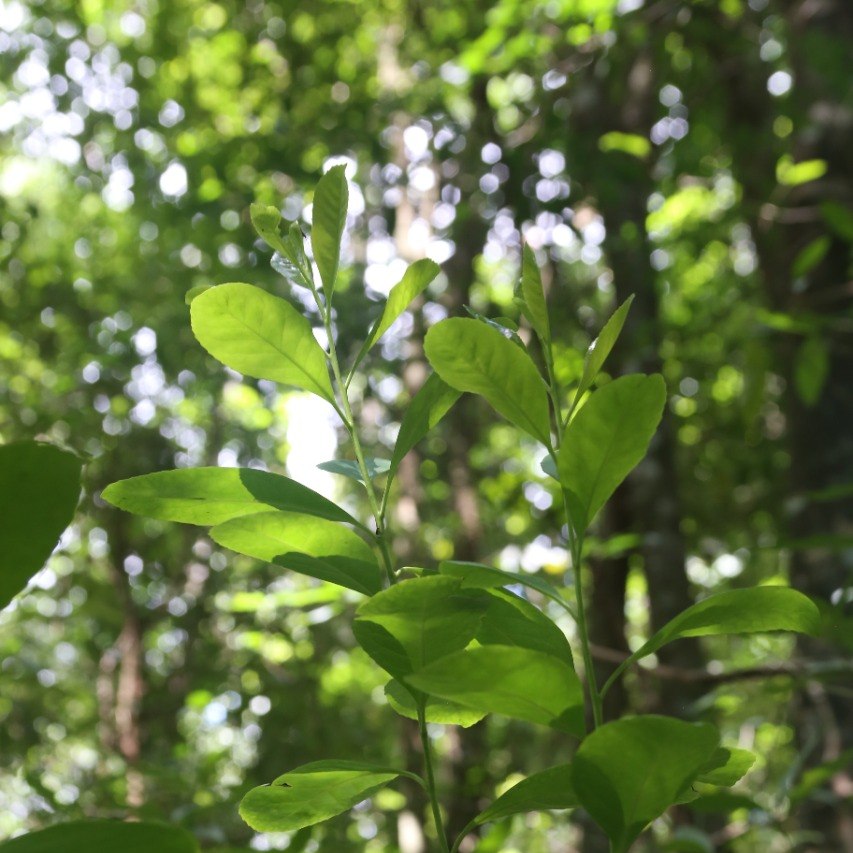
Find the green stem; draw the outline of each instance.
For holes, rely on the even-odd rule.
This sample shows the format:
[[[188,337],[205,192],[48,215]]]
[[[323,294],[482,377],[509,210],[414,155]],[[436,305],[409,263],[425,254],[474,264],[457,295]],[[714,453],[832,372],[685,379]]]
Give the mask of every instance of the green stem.
[[[350,437],[367,494],[369,503],[376,527],[375,539],[381,553],[389,584],[394,584],[396,579],[393,559],[387,544],[384,514],[378,503],[373,482],[369,474],[364,453],[355,423],[348,395],[346,384],[343,379],[333,334],[330,303],[321,301],[314,290],[314,295],[324,322],[327,338],[329,358],[340,398],[342,419]]]
[[[447,842],[446,834],[441,814],[440,805],[437,798],[434,773],[432,763],[431,746],[426,722],[424,701],[418,701],[418,723],[426,773],[427,791],[430,801],[435,827],[442,853],[450,853]]]
[[[577,606],[577,624],[581,642],[586,680],[593,712],[594,727],[598,728],[603,722],[603,712],[601,696],[596,681],[587,626],[582,581],[581,561],[583,541],[583,534],[578,534],[574,529],[570,518],[567,491],[561,488],[567,524],[569,544],[571,555]]]

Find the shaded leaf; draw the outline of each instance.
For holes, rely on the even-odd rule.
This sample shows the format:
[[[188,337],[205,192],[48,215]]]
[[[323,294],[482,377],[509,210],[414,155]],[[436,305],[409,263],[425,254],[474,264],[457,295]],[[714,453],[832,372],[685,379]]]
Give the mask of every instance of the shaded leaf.
[[[159,853],[198,853],[199,847],[194,837],[182,828],[154,822],[123,822],[115,820],[87,820],[63,823],[0,843],[0,849],[5,853],[76,853],[95,853],[99,851],[120,851],[124,853],[150,853],[155,850]]]
[[[359,482],[364,482],[358,462],[354,460],[331,460],[317,464],[317,468],[328,472],[342,475]],[[366,457],[365,462],[369,477],[372,479],[388,472],[391,464],[389,460]]]
[[[475,636],[483,614],[489,603],[488,596],[480,590],[464,590],[460,581],[450,577],[428,576],[400,582],[376,595],[359,606],[353,628],[357,640],[371,658],[394,677],[409,683],[407,676],[434,660],[466,646]]]
[[[757,756],[749,750],[735,747],[719,747],[714,753],[694,781],[709,784],[727,787],[734,785],[749,771],[755,762]]]
[[[339,165],[327,170],[318,183],[313,198],[311,241],[315,260],[327,298],[331,298],[334,288],[339,264],[341,243],[348,206],[348,187],[344,165]]]
[[[621,377],[599,389],[591,396],[566,428],[558,457],[558,469],[561,485],[567,490],[569,508],[576,531],[583,531],[619,485],[644,456],[662,415],[666,394],[663,378],[657,374],[648,376],[638,374]]]
[[[527,354],[497,331],[475,320],[460,318],[452,318],[438,323],[427,332],[424,345],[426,355],[433,368],[447,384],[462,392],[468,391],[482,395],[499,413],[537,439],[550,447],[550,431],[547,389],[537,369]]]
[[[547,344],[551,338],[549,319],[541,275],[534,251],[529,245],[525,244],[523,248],[522,261],[521,293],[527,311],[527,315],[532,327],[542,341]]]
[[[467,648],[439,658],[410,676],[407,681],[421,691],[453,700],[467,707],[490,713],[495,713],[548,726],[580,736],[584,730],[583,691],[577,676],[569,664],[557,657],[529,649],[497,645]]]
[[[459,398],[460,392],[446,384],[436,373],[432,373],[409,403],[402,419],[393,452],[389,472],[393,476],[402,460],[414,447],[445,415]]]
[[[270,260],[271,267],[292,284],[314,291],[313,271],[305,250],[305,237],[299,224],[294,222],[289,225],[287,233],[282,237],[281,242],[284,254],[275,251]]]
[[[209,535],[219,544],[243,554],[369,595],[381,589],[380,570],[371,548],[353,531],[334,522],[310,516],[286,512],[265,512],[234,518],[212,528]]]
[[[208,526],[221,523],[232,518],[275,509],[300,513],[361,526],[351,515],[318,493],[296,481],[277,474],[245,468],[200,467],[158,472],[134,477],[113,483],[102,492],[102,498],[118,508],[140,515],[163,520]]]
[[[569,809],[579,804],[572,785],[570,764],[563,764],[531,775],[508,790],[494,801],[491,805],[475,817],[470,824],[471,828],[518,814],[536,811]]]
[[[282,255],[286,254],[280,231],[280,226],[282,219],[281,213],[276,207],[260,203],[251,203],[250,208],[250,218],[257,235],[271,248]]]
[[[314,337],[308,320],[287,302],[251,285],[239,283],[230,283],[213,287],[196,297],[191,304],[192,330],[203,347],[214,357],[227,366],[248,376],[275,381],[312,392],[335,404],[335,400],[326,362],[326,355]]]
[[[0,445],[0,565],[0,609],[4,608],[27,584],[31,576],[41,569],[55,547],[62,533],[71,521],[78,502],[80,490],[81,462],[75,455],[51,445],[30,441]]]
[[[425,699],[425,718],[428,723],[451,725],[459,725],[467,728],[483,719],[485,713],[472,710],[449,700],[438,697],[428,696]],[[415,697],[402,683],[394,679],[385,686],[385,694],[390,704],[398,714],[412,720],[418,720],[418,709]],[[420,699],[422,694],[415,690]]]
[[[815,239],[807,244],[797,255],[792,264],[792,275],[796,277],[803,276],[807,274],[823,260],[829,250],[831,243],[831,238],[825,235]]]
[[[615,853],[625,853],[644,828],[677,800],[681,791],[687,787],[718,747],[719,733],[708,724],[691,724],[672,718],[650,715],[627,718],[603,725],[583,740],[574,757],[572,768],[572,778],[579,801],[612,841]]]
[[[242,799],[239,809],[240,815],[251,828],[259,832],[288,832],[318,823],[347,811],[402,775],[403,771],[352,761],[327,760],[309,763],[286,773],[279,777],[270,785],[253,788]]]
[[[574,402],[575,406],[585,392],[591,387],[618,339],[635,296],[631,295],[622,303],[608,320],[599,335],[589,348],[585,357],[583,373],[575,394]]]
[[[795,386],[800,399],[809,407],[813,406],[819,401],[828,377],[830,369],[830,356],[827,343],[820,337],[814,335],[806,338],[799,347],[795,356],[794,371]]]

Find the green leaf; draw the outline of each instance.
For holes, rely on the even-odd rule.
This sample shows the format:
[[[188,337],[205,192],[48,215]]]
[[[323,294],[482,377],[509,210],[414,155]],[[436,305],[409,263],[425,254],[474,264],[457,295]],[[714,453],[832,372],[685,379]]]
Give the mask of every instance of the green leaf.
[[[820,625],[820,612],[809,598],[795,590],[777,586],[762,586],[750,588],[731,590],[712,595],[686,609],[667,623],[643,645],[621,664],[605,686],[605,691],[620,673],[633,663],[655,652],[666,644],[682,638],[718,635],[786,631],[813,634],[818,632]]]
[[[31,576],[41,569],[73,517],[80,491],[81,462],[75,455],[48,444],[26,441],[0,445],[0,563],[0,609],[4,608],[27,584]]]
[[[562,486],[567,490],[569,508],[576,530],[583,531],[619,485],[643,457],[661,418],[666,397],[665,383],[660,375],[637,375],[622,376],[593,393],[566,428],[558,457],[558,469]]]
[[[313,199],[311,240],[314,256],[321,278],[326,297],[330,299],[334,289],[339,264],[341,243],[348,206],[348,186],[345,174],[345,166],[341,165],[329,169],[318,182]]]
[[[237,552],[369,595],[381,589],[381,577],[379,568],[371,548],[353,531],[334,522],[310,516],[286,512],[265,512],[234,518],[212,528],[210,535],[216,542]]]
[[[599,138],[598,145],[600,150],[605,153],[616,151],[624,153],[642,160],[649,156],[651,149],[651,143],[647,137],[636,134],[625,133],[613,131],[605,134]]]
[[[634,295],[630,295],[608,320],[599,335],[589,348],[585,358],[583,374],[575,394],[573,407],[578,402],[586,391],[591,387],[618,339],[634,299]]]
[[[352,761],[327,760],[314,762],[299,767],[280,776],[270,785],[253,788],[242,799],[239,810],[241,818],[253,829],[259,832],[288,832],[318,823],[347,811],[402,775],[403,771]]]
[[[484,712],[474,711],[449,700],[437,697],[427,696],[425,700],[425,714],[427,722],[448,725],[459,725],[466,728],[477,723],[485,716]],[[418,706],[415,698],[407,687],[395,679],[386,684],[385,693],[389,703],[396,712],[409,719],[418,720]]]
[[[757,756],[749,750],[733,747],[719,747],[711,757],[694,781],[719,786],[729,787],[737,783],[751,768],[755,762]]]
[[[519,814],[537,811],[570,809],[578,805],[578,800],[572,785],[570,764],[563,764],[531,775],[508,790],[494,801],[491,805],[475,817],[469,826],[471,828]]]
[[[828,163],[822,159],[813,159],[794,163],[792,158],[788,155],[783,155],[777,163],[776,174],[778,182],[784,186],[793,187],[819,179],[827,173]]]
[[[154,822],[123,822],[115,820],[89,820],[63,823],[0,843],[0,849],[5,853],[97,853],[101,851],[120,851],[124,853],[150,853],[155,850],[159,853],[198,853],[199,847],[194,837],[182,828]]]
[[[433,368],[447,384],[460,391],[480,394],[501,414],[513,423],[550,447],[549,411],[546,386],[532,361],[527,354],[497,331],[475,320],[462,318],[452,318],[438,323],[427,332],[424,345],[425,353]]]
[[[705,724],[691,724],[672,718],[657,716],[637,716],[605,724],[584,739],[574,757],[572,768],[572,780],[579,801],[612,841],[615,853],[625,853],[644,828],[678,799],[680,793],[692,780],[717,749],[719,736],[712,726]]]
[[[362,526],[351,515],[315,491],[287,477],[254,469],[238,468],[200,467],[171,470],[133,477],[111,484],[102,493],[102,498],[117,507],[135,514],[163,520],[207,526],[221,523],[236,517],[272,510],[290,511]]]
[[[328,472],[342,475],[359,482],[364,482],[358,462],[353,460],[331,460],[317,464],[318,468]],[[369,476],[371,480],[389,471],[391,464],[390,460],[366,457],[365,461]]]
[[[430,259],[422,259],[409,265],[402,278],[390,291],[381,314],[372,327],[354,362],[352,371],[357,367],[370,350],[407,308],[414,298],[421,294],[440,272],[439,266]]]
[[[391,675],[408,683],[408,675],[438,658],[465,647],[474,638],[489,602],[488,596],[480,590],[464,590],[460,581],[450,577],[428,576],[400,582],[376,595],[359,606],[353,628],[357,640],[371,658]]]
[[[825,235],[815,239],[806,245],[797,255],[792,264],[792,275],[796,277],[801,277],[807,274],[823,260],[827,253],[831,245],[831,238]]]
[[[279,229],[282,218],[280,211],[276,207],[259,203],[251,203],[250,208],[250,216],[252,224],[256,232],[267,245],[279,254],[286,255],[286,252]]]
[[[282,237],[282,245],[286,254],[275,252],[270,261],[272,268],[292,284],[314,291],[313,271],[305,250],[305,237],[299,225],[295,222],[290,224],[287,234]]]
[[[491,589],[488,593],[490,600],[488,607],[483,615],[475,640],[485,646],[495,645],[521,647],[552,655],[572,665],[572,652],[566,637],[554,622],[529,602],[511,592],[500,589]]]
[[[407,681],[423,692],[453,700],[467,707],[490,713],[495,713],[548,726],[579,736],[584,732],[583,691],[578,677],[569,664],[555,656],[525,648],[495,645],[473,647],[442,656],[410,676]]]
[[[853,243],[853,210],[841,203],[834,201],[825,201],[820,206],[821,213],[826,223],[836,234],[849,243]]]
[[[446,384],[436,373],[432,373],[412,399],[407,407],[400,426],[393,452],[389,472],[393,476],[402,460],[414,447],[447,413],[461,395],[460,392]]]
[[[547,345],[550,341],[551,336],[548,312],[539,266],[534,251],[529,245],[525,244],[523,248],[522,265],[521,291],[528,318],[533,328],[543,343]]]
[[[526,348],[523,341],[517,332],[517,325],[507,325],[507,323],[513,323],[505,318],[495,319],[490,318],[473,310],[470,306],[466,305],[464,307],[467,314],[472,318],[492,328],[511,341],[526,352]]]
[[[314,393],[336,405],[326,361],[326,355],[314,337],[308,320],[287,302],[251,285],[240,283],[228,283],[211,288],[195,298],[190,306],[193,332],[203,347],[223,364],[248,376],[275,381]]]
[[[573,610],[569,604],[556,588],[540,577],[526,573],[516,573],[502,570],[476,563],[460,561],[442,561],[439,566],[439,573],[446,575],[459,578],[463,581],[463,587],[487,589],[492,589],[514,585],[522,585],[535,590],[544,596],[556,602],[573,614]]]
[[[819,401],[828,377],[830,369],[830,357],[827,343],[820,337],[813,335],[805,339],[799,347],[796,353],[794,367],[794,377],[796,390],[800,398],[807,407],[812,407]]]

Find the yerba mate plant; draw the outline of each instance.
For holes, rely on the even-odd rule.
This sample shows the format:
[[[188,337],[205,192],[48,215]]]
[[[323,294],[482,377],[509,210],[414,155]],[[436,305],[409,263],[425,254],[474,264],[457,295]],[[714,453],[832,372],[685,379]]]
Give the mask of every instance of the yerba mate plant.
[[[438,850],[453,853],[479,826],[525,812],[583,807],[608,837],[613,853],[625,853],[648,825],[668,808],[719,786],[731,786],[751,767],[753,755],[724,744],[714,726],[662,716],[641,715],[606,721],[601,699],[629,665],[684,637],[770,631],[814,632],[819,621],[816,605],[795,590],[776,586],[734,590],[709,596],[681,613],[632,654],[603,686],[595,682],[580,573],[587,531],[610,496],[644,455],[662,415],[667,393],[661,375],[629,375],[597,383],[597,378],[621,330],[630,306],[620,306],[589,350],[579,384],[564,388],[555,372],[548,310],[535,255],[526,247],[517,304],[545,354],[543,376],[518,334],[494,321],[458,317],[440,321],[427,331],[423,349],[434,372],[407,406],[390,459],[369,456],[348,393],[353,376],[374,345],[440,271],[431,260],[414,262],[391,292],[352,364],[342,365],[336,350],[332,308],[349,193],[343,166],[324,174],[314,193],[310,256],[299,224],[283,222],[277,209],[254,204],[251,221],[275,253],[273,264],[292,286],[309,290],[322,319],[328,348],[319,345],[308,320],[292,304],[247,283],[226,283],[192,294],[191,315],[194,336],[212,356],[239,373],[317,394],[335,410],[349,435],[354,460],[335,460],[324,467],[363,482],[370,520],[365,522],[293,479],[259,470],[212,467],[159,472],[114,483],[102,495],[116,507],[154,518],[210,527],[212,540],[237,552],[348,589],[362,596],[352,627],[359,645],[388,674],[387,697],[396,713],[418,720],[423,750],[423,775],[349,759],[321,760],[285,771],[268,785],[249,790],[239,807],[243,819],[257,831],[293,831],[341,814],[403,776],[423,786],[430,800]],[[563,589],[538,577],[474,563],[451,561],[405,570],[397,565],[388,540],[389,503],[399,463],[464,393],[478,394],[515,427],[541,444],[547,454],[545,468],[564,507],[573,578]],[[446,836],[427,723],[470,724],[491,713],[558,730],[577,745],[572,762],[530,776],[498,797],[455,840]],[[582,666],[577,667],[567,638],[545,612],[511,589],[533,589],[535,601],[555,602],[575,620]]]

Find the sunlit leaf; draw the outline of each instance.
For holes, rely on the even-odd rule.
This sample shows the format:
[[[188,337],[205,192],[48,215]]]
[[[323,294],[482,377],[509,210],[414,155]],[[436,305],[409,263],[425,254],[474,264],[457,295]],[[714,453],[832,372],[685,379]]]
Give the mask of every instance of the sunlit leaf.
[[[331,520],[359,524],[352,516],[317,492],[287,477],[254,469],[241,468],[200,467],[158,472],[131,478],[111,484],[102,493],[103,499],[124,510],[140,515],[163,520],[207,526],[217,524],[236,517],[275,509],[301,513]]]
[[[490,599],[480,590],[462,589],[461,582],[451,577],[427,576],[397,583],[362,604],[357,611],[354,630],[357,641],[377,663],[394,677],[408,682],[407,676],[434,660],[466,646],[474,638]]]
[[[0,849],[5,853],[82,853],[94,853],[98,851],[114,851],[124,853],[197,853],[200,849],[194,837],[182,828],[161,823],[147,822],[123,822],[115,820],[89,820],[63,823],[0,843]]]
[[[213,287],[196,297],[191,304],[192,330],[203,347],[223,364],[248,376],[275,381],[312,392],[334,404],[334,394],[329,376],[325,353],[314,337],[308,320],[287,302],[251,285],[239,283],[230,283]]]
[[[427,357],[434,369],[448,385],[460,391],[480,394],[503,416],[548,446],[550,442],[549,412],[546,386],[532,361],[527,354],[497,331],[474,320],[462,318],[452,318],[436,324],[427,333],[424,346]]]
[[[253,788],[244,797],[240,804],[240,815],[251,828],[259,832],[288,832],[318,823],[347,811],[402,775],[403,771],[352,761],[327,760],[309,763],[286,773],[279,777],[270,785]]]
[[[414,299],[424,291],[440,272],[439,265],[428,259],[423,259],[410,264],[400,281],[390,291],[381,314],[372,327],[354,362],[353,369],[358,365],[374,345],[403,313]]]
[[[672,718],[657,716],[637,716],[605,724],[584,739],[574,757],[572,765],[572,780],[579,801],[612,841],[614,853],[625,853],[645,827],[674,803],[718,748],[719,733],[708,724],[691,724]]]
[[[40,570],[56,545],[62,533],[71,521],[78,502],[80,491],[81,462],[75,455],[48,444],[27,441],[0,445],[0,610],[25,587],[31,576]]]
[[[583,692],[579,679],[569,664],[557,657],[529,649],[496,645],[469,648],[440,657],[406,679],[416,688],[428,694],[444,697],[476,710],[499,714],[548,726],[579,736],[584,732]]]
[[[414,447],[447,413],[461,395],[460,392],[446,384],[436,373],[432,373],[407,406],[399,430],[391,459],[390,474],[393,476],[402,460]]]
[[[311,241],[315,260],[327,298],[330,298],[333,292],[339,264],[341,242],[346,218],[348,203],[348,187],[344,165],[339,165],[328,170],[318,182],[313,198]]]
[[[381,586],[380,571],[373,552],[364,540],[348,528],[324,519],[287,512],[265,512],[231,519],[212,528],[210,535],[217,543],[240,553],[313,577],[349,588],[367,595],[377,592]]]
[[[776,174],[778,182],[784,186],[794,187],[821,178],[826,174],[828,167],[827,161],[820,159],[813,159],[794,163],[790,155],[785,155],[777,162]]]
[[[621,332],[635,296],[630,295],[607,321],[600,334],[590,346],[585,358],[583,373],[575,394],[575,405],[592,385],[617,341]]]
[[[695,779],[696,782],[728,787],[737,783],[751,768],[755,762],[757,756],[748,750],[735,747],[719,747],[714,753]]]
[[[471,828],[518,814],[537,811],[570,809],[579,804],[572,785],[570,764],[563,764],[531,775],[509,789],[499,797],[487,808],[475,817],[471,824]]]
[[[438,697],[429,696],[425,698],[425,718],[427,722],[448,725],[459,725],[463,727],[469,727],[482,720],[486,713],[472,710],[449,700]],[[394,679],[385,686],[385,694],[390,704],[398,714],[413,720],[418,720],[418,707],[414,696],[402,683]]]
[[[618,378],[593,393],[566,428],[558,456],[558,470],[562,486],[567,490],[569,507],[576,530],[583,531],[619,485],[644,456],[662,415],[666,396],[665,385],[661,375],[650,375],[631,375]]]

